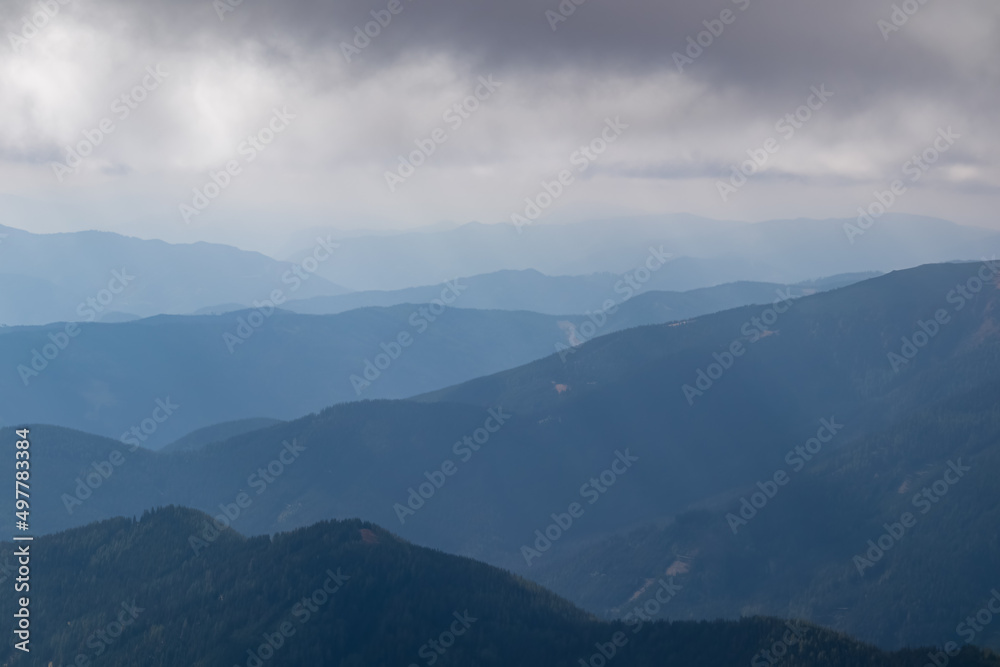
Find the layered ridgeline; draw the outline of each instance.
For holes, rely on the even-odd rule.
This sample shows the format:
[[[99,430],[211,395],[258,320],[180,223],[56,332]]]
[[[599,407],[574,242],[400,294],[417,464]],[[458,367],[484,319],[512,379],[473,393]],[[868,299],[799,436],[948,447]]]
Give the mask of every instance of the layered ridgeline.
[[[988,230],[960,226],[938,219],[889,213],[860,230],[856,220],[778,220],[755,224],[711,220],[689,215],[635,217],[592,221],[571,225],[465,225],[449,230],[347,238],[335,230],[312,230],[301,234],[285,230],[261,249],[285,261],[219,244],[171,244],[101,232],[38,234],[0,226],[0,325],[43,324],[65,320],[110,321],[161,314],[216,313],[270,299],[275,292],[302,312],[327,314],[352,308],[422,301],[420,286],[441,284],[458,276],[477,276],[478,296],[470,297],[471,307],[524,309],[561,314],[584,312],[565,305],[586,305],[587,291],[642,267],[649,252],[669,253],[673,260],[655,274],[650,289],[684,291],[742,280],[787,284],[842,273],[892,270],[924,263],[976,259],[1000,250],[1000,236]],[[330,299],[313,297],[335,297],[354,290],[365,293]]]
[[[0,326],[43,324],[60,321],[93,321],[170,313],[183,314],[220,303],[247,303],[265,298],[275,290],[282,290],[290,299],[339,294],[348,291],[314,274],[305,274],[300,266],[229,246],[209,243],[169,244],[162,241],[137,239],[106,232],[38,234],[0,226]],[[309,253],[314,259],[335,252],[326,239],[311,240]]]
[[[647,292],[641,283],[622,280],[592,293],[587,315],[552,317],[529,312],[487,312],[457,307],[474,294],[473,286],[461,282],[436,288],[435,303],[363,309],[330,316],[305,316],[268,308],[216,316],[157,317],[135,322],[0,328],[0,390],[6,401],[0,409],[0,426],[12,420],[57,424],[115,438],[136,428],[142,445],[155,448],[201,428],[229,421],[265,417],[289,420],[342,401],[411,396],[524,364],[603,334],[633,326],[684,319],[739,305],[770,302],[778,291],[798,297],[861,278],[846,276],[787,288],[773,284],[741,283],[687,293]]]
[[[929,263],[976,259],[1000,251],[1000,235],[992,230],[961,226],[936,218],[888,213],[873,223],[853,217],[849,219],[811,220],[774,220],[757,223],[712,220],[692,215],[657,215],[613,218],[570,224],[532,224],[518,228],[510,224],[469,224],[448,230],[429,232],[421,230],[392,236],[343,238],[336,260],[320,265],[318,275],[356,290],[389,290],[440,283],[454,277],[517,269],[533,269],[551,276],[590,274],[600,272],[624,273],[638,266],[647,248],[663,246],[678,261],[660,273],[669,281],[659,289],[686,290],[739,280],[793,283],[819,276],[871,270],[888,271]],[[298,243],[306,247],[311,238],[303,237]]]
[[[665,484],[684,483],[671,475],[678,464],[689,475],[703,475],[701,497],[638,528],[639,506],[617,508],[623,518],[615,534],[601,541],[557,544],[527,570],[534,578],[589,609],[612,617],[623,612],[639,583],[668,572],[689,574],[691,596],[679,604],[683,614],[700,618],[759,613],[806,618],[890,647],[931,640],[941,644],[975,642],[1000,648],[999,546],[996,539],[1000,510],[1000,491],[994,482],[1000,467],[1000,326],[996,263],[924,266],[802,301],[776,320],[762,339],[715,336],[713,353],[693,352],[672,370],[649,359],[654,328],[623,333],[616,340],[631,339],[637,363],[619,366],[622,350],[604,339],[581,351],[575,366],[558,380],[584,405],[615,404],[623,423],[634,424],[656,408],[633,393],[623,397],[591,383],[597,377],[618,374],[618,383],[642,388],[647,396],[674,398],[659,404],[666,418],[660,448],[675,452],[676,464],[662,467]],[[531,400],[549,419],[584,419],[585,409],[561,410],[534,365],[436,394],[434,400],[464,400],[486,405],[500,400],[514,411],[527,410]],[[734,460],[754,468],[743,483],[723,492],[710,477],[730,469]],[[691,345],[713,333],[697,325],[727,318],[724,313],[673,329],[688,330]],[[723,439],[712,434],[708,422],[715,419],[732,424],[734,432]],[[811,413],[798,427],[783,433],[767,422],[790,424]],[[729,319],[735,331],[746,310]],[[674,408],[679,392],[687,412]],[[748,448],[758,453],[753,461],[743,458]],[[773,439],[773,446],[758,447],[761,438]]]
[[[995,529],[1000,497],[994,483],[1000,424],[995,412],[999,356],[996,315],[1000,303],[991,268],[974,264],[923,266],[788,303],[743,308],[671,325],[638,328],[598,338],[572,351],[411,401],[380,401],[340,405],[312,416],[234,437],[196,452],[160,455],[61,429],[35,428],[32,433],[37,468],[34,524],[46,532],[173,502],[208,511],[249,535],[296,528],[324,519],[358,516],[388,526],[407,539],[519,570],[599,614],[622,614],[628,600],[667,573],[689,575],[691,596],[672,602],[671,618],[737,616],[747,611],[812,619],[886,646],[965,641],[955,627],[989,601],[1000,559]],[[868,559],[869,542],[886,544],[883,531],[906,532]],[[936,498],[927,512],[912,499],[926,487]],[[985,625],[974,641],[996,645],[995,625]],[[872,562],[859,572],[856,555]]]
[[[640,275],[642,283],[633,276],[635,270],[623,274],[604,273],[576,276],[549,276],[533,270],[505,271],[463,278],[461,282],[466,288],[455,307],[489,310],[523,310],[554,315],[573,315],[603,308],[603,300],[628,301],[634,293],[655,292],[629,304],[634,309],[641,309],[643,301],[655,302],[662,308],[676,311],[675,320],[754,303],[771,301],[778,284],[744,281],[721,284],[717,274],[699,267],[696,260],[669,257],[667,264],[660,266],[656,255],[650,255],[651,263],[656,269]],[[388,291],[365,291],[287,301],[282,308],[304,314],[333,314],[357,308],[429,302],[448,289],[448,283]],[[873,277],[878,273],[853,273],[794,284],[796,294],[832,289]],[[676,291],[681,287],[706,283],[712,286]]]
[[[354,521],[324,523],[272,538],[246,538],[224,530],[209,548],[195,556],[188,547],[188,537],[208,518],[186,509],[168,508],[143,515],[141,519],[114,519],[32,542],[30,655],[5,642],[0,658],[7,665],[78,665],[192,667],[287,665],[399,665],[565,667],[612,664],[638,667],[671,664],[729,667],[735,664],[793,664],[805,667],[919,667],[927,661],[923,650],[888,654],[812,625],[752,617],[736,622],[650,622],[642,610],[671,606],[686,593],[682,579],[672,578],[651,586],[649,595],[635,599],[637,611],[620,623],[601,623],[547,591],[500,570],[479,563],[408,544],[372,524]],[[1000,659],[967,647],[949,663],[958,667],[998,667]],[[0,599],[0,613],[10,619],[14,615],[13,595]],[[0,545],[0,562],[14,561],[14,545]]]
[[[218,424],[196,430],[175,441],[170,443],[162,448],[162,452],[194,451],[214,443],[226,440],[230,438],[278,424],[280,420],[261,418],[255,419],[251,418]]]

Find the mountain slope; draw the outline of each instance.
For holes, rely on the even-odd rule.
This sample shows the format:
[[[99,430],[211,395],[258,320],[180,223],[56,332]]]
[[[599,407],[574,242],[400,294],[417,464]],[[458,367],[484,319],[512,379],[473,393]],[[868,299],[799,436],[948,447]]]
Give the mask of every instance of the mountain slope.
[[[246,533],[266,533],[303,526],[322,519],[358,516],[392,527],[406,539],[491,562],[546,581],[590,610],[613,613],[654,574],[689,568],[698,595],[676,606],[687,616],[737,615],[760,604],[770,613],[812,617],[886,646],[952,640],[955,626],[992,587],[1000,550],[990,523],[1000,502],[988,485],[997,473],[1000,427],[994,415],[1000,366],[1000,290],[990,281],[967,299],[949,299],[980,270],[978,264],[925,266],[795,301],[775,321],[762,306],[737,309],[671,325],[642,327],[598,338],[560,359],[558,355],[410,401],[370,401],[336,406],[321,413],[233,438],[203,451],[165,456],[138,450],[89,498],[62,506],[77,484],[121,444],[54,429],[37,429],[39,465],[48,472],[37,500],[40,526],[49,531],[165,503],[185,504],[217,514],[243,492],[253,500],[233,524]],[[977,462],[949,510],[922,523],[930,544],[977,547],[961,555],[944,548],[928,549],[875,576],[851,575],[852,559],[886,520],[898,521],[903,484],[925,485],[961,457]],[[846,457],[839,474],[801,482],[806,496],[787,505],[790,517],[745,553],[724,519],[756,486],[791,465],[788,454],[817,436],[828,439],[823,451]],[[886,575],[899,577],[899,591],[919,589],[932,571],[936,590],[948,590],[925,615],[908,614],[906,601],[877,588]],[[676,524],[695,536],[681,540],[668,530],[628,557],[610,547],[631,533]],[[950,317],[895,371],[889,355],[907,354],[901,339],[913,339],[941,309]],[[796,576],[767,587],[769,581],[787,570]],[[799,559],[798,569],[776,567],[787,558]],[[811,590],[813,604],[802,605],[802,590]],[[772,322],[754,336],[754,320]],[[787,554],[773,550],[786,543],[797,545]],[[694,549],[707,555],[688,565]],[[707,387],[699,371],[716,376]],[[746,348],[731,358],[734,341]]]
[[[0,651],[4,665],[39,664],[36,655],[53,664],[79,664],[98,659],[108,667],[143,665],[181,666],[258,665],[270,660],[282,665],[381,665],[422,663],[471,667],[502,665],[569,667],[603,653],[622,665],[695,664],[720,667],[747,662],[787,640],[793,664],[814,667],[918,667],[925,659],[920,651],[886,654],[820,628],[765,619],[747,619],[737,623],[599,623],[548,592],[488,566],[409,545],[375,526],[357,521],[324,523],[289,534],[247,540],[226,529],[197,553],[189,545],[208,518],[188,510],[168,508],[144,515],[141,520],[115,519],[33,542],[32,578],[33,639],[30,656],[6,644]],[[996,667],[998,660],[967,648],[953,663],[961,667]],[[13,616],[13,598],[6,595],[0,603],[2,614]],[[683,596],[683,585],[670,581],[668,596]],[[13,559],[13,544],[0,547],[0,560]],[[79,563],[87,563],[87,577],[79,577]]]
[[[213,443],[228,439],[232,437],[278,424],[279,420],[256,418],[222,423],[197,430],[163,447],[161,451],[166,452],[191,451],[200,449]]]
[[[636,579],[654,576],[673,564],[687,574],[690,594],[677,608],[698,618],[735,617],[747,613],[806,618],[889,647],[908,645],[921,638],[940,643],[973,639],[976,643],[1000,648],[1000,628],[988,622],[978,629],[967,621],[983,608],[1000,605],[994,581],[1000,562],[995,533],[1000,517],[1000,495],[994,482],[1000,464],[1000,415],[996,403],[1000,388],[996,381],[924,409],[889,428],[869,434],[854,443],[822,451],[799,472],[776,456],[771,475],[764,475],[729,494],[681,512],[664,521],[635,528],[540,563],[535,579],[600,615],[618,616],[634,592]],[[783,471],[791,478],[785,487],[773,485],[774,471]],[[903,525],[904,515],[915,525]],[[751,500],[762,507],[746,507]]]
[[[20,327],[0,329],[0,367],[11,371],[0,375],[0,389],[8,399],[0,418],[56,424],[118,438],[150,417],[158,400],[170,400],[179,407],[147,433],[136,435],[145,447],[159,447],[194,430],[222,422],[263,417],[293,419],[335,403],[366,398],[399,398],[436,389],[523,364],[598,336],[632,326],[687,318],[737,304],[771,301],[779,290],[793,296],[812,293],[815,288],[742,283],[689,293],[594,293],[590,309],[598,315],[554,316],[512,311],[481,311],[435,304],[362,309],[329,316],[299,315],[268,307],[216,316],[164,317],[114,324],[54,325],[40,328]],[[443,293],[457,305],[474,293],[471,285],[460,285],[458,294]],[[602,314],[608,299],[619,305]]]
[[[478,311],[451,308],[435,316],[426,307],[405,305],[387,309],[366,309],[333,316],[303,316],[276,310],[265,319],[259,311],[192,317],[165,316],[119,324],[81,324],[72,338],[64,326],[0,329],[0,366],[10,370],[0,376],[0,391],[8,398],[0,418],[28,422],[51,422],[117,438],[156,414],[157,422],[137,435],[144,447],[159,447],[197,429],[227,421],[264,417],[291,420],[334,403],[372,397],[402,397],[515,366],[551,353],[558,342],[569,342],[559,318],[522,312]],[[172,406],[165,418],[156,401],[169,402]],[[409,347],[398,344],[402,334],[409,336]],[[44,350],[54,359],[41,358]]]

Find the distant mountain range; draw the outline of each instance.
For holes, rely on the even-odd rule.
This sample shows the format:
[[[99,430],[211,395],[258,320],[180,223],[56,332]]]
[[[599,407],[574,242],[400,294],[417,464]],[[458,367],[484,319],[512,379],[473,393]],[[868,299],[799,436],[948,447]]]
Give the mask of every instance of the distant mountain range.
[[[249,304],[269,299],[276,289],[287,299],[344,293],[348,291],[305,269],[314,266],[302,267],[224,245],[201,243],[182,245],[136,239],[102,231],[58,234],[35,234],[0,226],[0,234],[5,234],[0,245],[0,325],[44,324],[62,321],[110,321],[163,314],[185,314],[220,303],[233,302]],[[321,256],[329,252],[318,243],[309,252]]]
[[[689,596],[672,601],[671,618],[738,617],[747,613],[809,619],[889,648],[965,640],[960,624],[990,601],[1000,563],[996,534],[1000,493],[993,481],[1000,466],[1000,421],[996,398],[1000,385],[1000,298],[994,269],[982,263],[922,266],[794,301],[744,307],[676,323],[635,328],[596,338],[571,351],[405,401],[362,401],[229,438],[197,451],[157,454],[91,435],[41,425],[33,429],[39,474],[33,508],[40,531],[54,531],[172,503],[220,515],[243,503],[231,526],[244,533],[263,534],[306,526],[325,519],[357,517],[388,526],[407,539],[509,568],[550,586],[584,608],[604,616],[621,616],[663,576],[684,576]],[[998,627],[985,623],[973,643],[999,647]]]
[[[435,288],[437,303],[370,308],[326,316],[300,315],[270,308],[212,316],[162,316],[132,322],[2,328],[0,334],[0,390],[7,399],[0,409],[0,426],[14,419],[57,424],[118,438],[151,417],[158,400],[171,400],[181,407],[137,436],[145,447],[158,447],[200,428],[229,421],[253,418],[293,419],[336,403],[369,398],[403,398],[511,368],[580,344],[596,336],[631,327],[685,319],[749,303],[774,301],[778,292],[795,297],[861,278],[847,275],[818,285],[809,284],[787,288],[770,284],[740,283],[686,293],[636,292],[623,282],[626,291],[597,290],[587,299],[580,295],[579,306],[587,301],[590,315],[557,316],[518,311],[485,311],[447,306],[440,300],[443,288]],[[457,295],[445,294],[455,305],[478,298],[472,284],[462,284]]]
[[[569,667],[610,664],[634,667],[657,665],[694,665],[716,667],[769,662],[778,653],[789,663],[806,667],[921,667],[933,649],[888,654],[812,624],[751,617],[737,622],[663,622],[686,592],[682,578],[661,578],[634,600],[635,611],[627,622],[602,623],[541,588],[493,567],[408,544],[374,525],[358,521],[330,522],[271,538],[246,539],[224,528],[192,547],[210,524],[209,516],[178,508],[165,508],[134,519],[116,519],[42,539],[30,544],[34,577],[31,583],[31,654],[18,651],[7,641],[0,648],[0,660],[7,665],[71,665],[213,667],[220,665],[338,665],[356,667],[382,665]],[[967,647],[949,663],[958,667],[998,667],[1000,659]],[[0,564],[16,562],[15,546],[0,545]],[[14,618],[14,595],[0,598],[0,613]]]
[[[605,219],[566,225],[544,224],[516,228],[507,224],[469,224],[445,231],[418,231],[389,236],[364,236],[338,239],[341,246],[337,261],[324,263],[318,274],[354,290],[393,290],[442,283],[457,276],[471,276],[507,270],[535,270],[550,276],[576,276],[608,272],[620,275],[640,267],[651,246],[672,254],[676,261],[661,272],[657,289],[682,291],[743,280],[790,283],[843,273],[898,270],[928,263],[978,259],[1000,251],[1000,236],[995,231],[961,226],[936,218],[888,213],[861,230],[857,218],[822,220],[780,220],[750,223],[713,220],[691,215],[664,215]]]
[[[631,288],[622,275],[609,273],[580,276],[547,276],[535,270],[505,271],[459,279],[465,291],[454,307],[490,310],[522,310],[555,315],[574,315],[599,310],[607,298],[620,301],[629,294]],[[667,286],[677,283],[677,276],[691,268],[692,261],[683,258],[654,272],[639,286],[643,292],[660,292],[655,296],[647,295],[649,301],[657,297],[665,308],[674,308],[685,317],[717,311],[761,300],[771,300],[779,284],[742,281],[681,292],[670,292]],[[386,307],[406,303],[429,303],[449,288],[445,284],[391,291],[369,291],[289,301],[283,308],[303,314],[333,314],[363,307],[379,306]],[[844,286],[877,275],[873,273],[839,275],[818,281],[807,281],[795,285],[797,295]],[[629,305],[637,308],[637,301]]]
[[[475,295],[457,307],[532,311],[565,315],[593,308],[592,302],[628,275],[644,272],[650,256],[670,256],[670,261],[643,277],[644,290],[687,291],[741,281],[795,284],[825,276],[898,270],[926,263],[979,259],[1000,251],[1000,234],[931,218],[888,214],[856,235],[857,220],[800,220],[747,223],[717,221],[686,215],[637,217],[562,225],[514,226],[469,224],[452,229],[384,235],[343,237],[332,230],[317,230],[287,262],[218,244],[176,245],[100,232],[39,235],[0,226],[0,312],[0,325],[35,325],[63,321],[120,321],[163,314],[217,314],[268,302],[302,313],[331,314],[356,308],[426,301],[436,287],[459,277],[475,287]]]

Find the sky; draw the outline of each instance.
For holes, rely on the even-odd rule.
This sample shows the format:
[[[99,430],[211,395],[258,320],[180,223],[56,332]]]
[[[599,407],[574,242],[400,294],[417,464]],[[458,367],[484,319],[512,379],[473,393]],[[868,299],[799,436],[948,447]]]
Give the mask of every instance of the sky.
[[[887,2],[883,0],[738,0],[654,2],[650,0],[348,0],[337,2],[250,0],[80,0],[0,1],[0,223],[40,233],[97,229],[176,242],[208,240],[266,252],[283,235],[318,227],[376,232],[537,216],[539,225],[630,214],[691,213],[724,220],[853,217],[881,197],[893,211],[941,217],[961,224],[1000,228],[1000,168],[994,158],[1000,148],[1000,5],[993,0]]]

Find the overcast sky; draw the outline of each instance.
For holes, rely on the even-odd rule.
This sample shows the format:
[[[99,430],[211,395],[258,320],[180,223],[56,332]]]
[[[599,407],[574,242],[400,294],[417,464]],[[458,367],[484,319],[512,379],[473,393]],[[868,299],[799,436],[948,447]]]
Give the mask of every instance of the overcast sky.
[[[174,241],[213,240],[266,251],[278,233],[321,226],[349,229],[405,229],[441,223],[507,222],[565,168],[574,178],[539,221],[563,222],[620,213],[688,212],[730,220],[849,217],[897,178],[907,185],[892,210],[938,216],[965,224],[1000,228],[1000,170],[994,157],[1000,147],[1000,5],[994,0],[931,1],[906,17],[885,0],[724,0],[719,1],[565,0],[563,17],[557,0],[349,0],[338,2],[255,0],[152,0],[140,3],[109,0],[50,0],[47,17],[41,3],[0,1],[4,33],[0,58],[0,223],[40,232],[98,228]],[[446,139],[405,181],[388,184],[386,174],[438,128]],[[772,137],[777,148],[761,169],[723,199],[719,184]],[[239,172],[207,207],[185,220],[180,204],[196,207],[194,194],[231,161]],[[953,137],[927,172],[903,171],[906,161],[929,148],[947,127]],[[583,171],[574,151],[603,135],[617,139]],[[101,140],[74,171],[68,168],[67,147],[90,143]],[[281,130],[259,151],[241,143],[270,125]],[[477,91],[483,99],[464,119],[448,109]],[[796,109],[806,120],[790,134],[775,123]],[[386,23],[366,44],[355,31],[376,18]],[[824,103],[810,92],[813,86],[833,93]],[[607,119],[618,119],[618,130],[605,131]],[[501,84],[482,88],[480,78]]]

